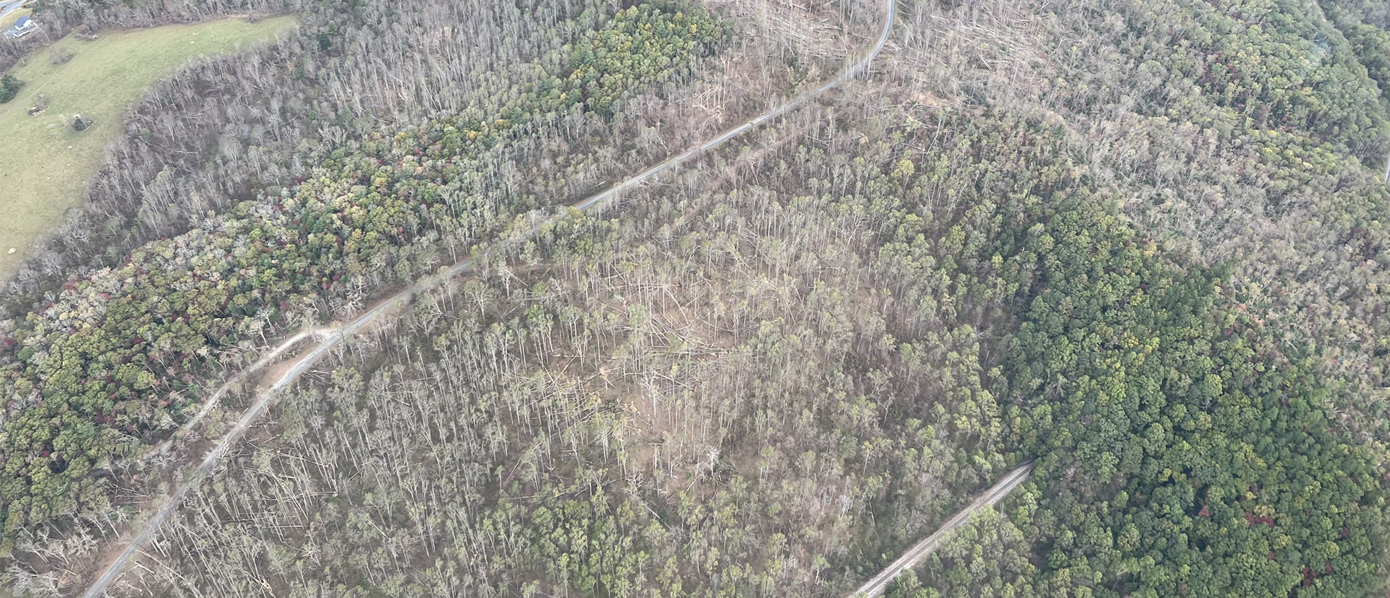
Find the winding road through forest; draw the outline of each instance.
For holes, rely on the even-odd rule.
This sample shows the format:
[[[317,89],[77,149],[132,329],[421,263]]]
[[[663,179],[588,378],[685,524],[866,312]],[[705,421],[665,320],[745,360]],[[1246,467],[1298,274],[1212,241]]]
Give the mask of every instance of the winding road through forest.
[[[296,382],[300,376],[348,339],[392,310],[394,306],[406,304],[418,294],[437,287],[447,280],[469,270],[476,257],[470,257],[439,273],[422,279],[345,324],[303,332],[289,338],[255,364],[238,375],[232,382],[243,380],[272,363],[276,357],[311,335],[319,340],[318,344],[297,359],[252,405],[151,517],[121,552],[83,594],[83,598],[95,598],[103,594],[178,507],[189,492],[208,476],[249,428],[268,408],[280,390]],[[885,0],[886,10],[880,37],[864,54],[833,79],[675,156],[669,158],[572,206],[584,212],[602,204],[620,194],[723,144],[745,132],[777,118],[815,99],[865,70],[887,44],[896,15],[896,0]],[[941,530],[919,544],[859,591],[872,596],[880,594],[892,578],[930,552],[940,540],[940,535],[968,519],[970,513],[986,504],[992,504],[1027,477],[1029,465],[1012,473],[968,508],[955,516]],[[206,415],[229,386],[230,382],[211,397],[192,422]],[[564,218],[563,211],[535,227]]]

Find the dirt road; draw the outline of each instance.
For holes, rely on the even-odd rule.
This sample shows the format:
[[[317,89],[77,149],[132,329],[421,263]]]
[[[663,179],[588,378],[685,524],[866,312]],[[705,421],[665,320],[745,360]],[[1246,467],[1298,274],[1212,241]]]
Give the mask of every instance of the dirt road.
[[[875,598],[883,594],[892,580],[904,571],[910,569],[937,549],[952,530],[969,521],[970,516],[981,508],[996,504],[1021,484],[1027,480],[1033,468],[1031,461],[1011,472],[977,498],[974,502],[951,517],[935,532],[910,548],[899,558],[873,578],[849,595],[849,598],[863,597]]]
[[[269,390],[261,393],[236,424],[205,457],[199,465],[158,509],[119,555],[89,587],[83,598],[100,597],[177,508],[187,494],[211,473],[246,431],[266,410],[279,390],[296,382],[300,376],[347,339],[392,310],[394,306],[407,304],[418,293],[437,287],[446,280],[470,269],[475,258],[470,257],[437,274],[424,278],[345,325],[314,331],[320,343],[300,357]],[[702,153],[716,148],[741,134],[813,100],[865,70],[888,42],[895,16],[895,0],[885,0],[886,11],[881,35],[865,53],[835,78],[674,157],[668,159],[572,206],[583,212],[601,205],[623,191],[635,187],[655,176],[681,165]],[[294,344],[288,341],[276,349],[283,350]],[[554,221],[566,216],[562,212],[547,221]],[[250,376],[254,370],[246,370],[238,378]],[[263,367],[269,360],[264,359],[256,365]],[[210,401],[204,410],[212,409]]]

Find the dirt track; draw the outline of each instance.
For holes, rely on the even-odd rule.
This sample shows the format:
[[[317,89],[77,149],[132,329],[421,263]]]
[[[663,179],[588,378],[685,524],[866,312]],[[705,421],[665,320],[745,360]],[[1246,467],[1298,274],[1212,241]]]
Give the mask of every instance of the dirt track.
[[[290,385],[334,349],[398,305],[406,305],[418,293],[438,287],[445,281],[470,269],[475,257],[470,257],[439,273],[425,278],[342,326],[309,332],[320,340],[319,344],[305,353],[266,391],[260,394],[252,405],[170,497],[153,515],[119,555],[88,588],[82,597],[95,598],[102,595],[180,504],[186,495],[210,474],[251,425],[266,411],[280,389]],[[887,43],[896,14],[895,0],[886,0],[886,12],[881,35],[862,57],[833,79],[678,155],[674,156],[574,205],[575,209],[586,211],[602,205],[617,195],[721,145],[747,131],[753,129],[813,100],[865,70]],[[271,363],[272,359],[264,358],[254,366],[236,377],[243,380]],[[276,351],[283,351],[304,337],[298,336],[277,347]],[[209,401],[202,411],[209,411],[216,402]],[[547,221],[565,218],[563,211]],[[536,223],[537,229],[548,221]]]
[[[936,550],[952,530],[967,522],[972,514],[984,507],[996,504],[1021,484],[1027,480],[1034,464],[1030,461],[1011,472],[986,491],[967,507],[958,512],[949,519],[935,532],[910,548],[899,558],[873,578],[849,595],[849,598],[860,597],[875,598],[883,594],[892,580],[904,571],[913,567],[924,558]]]

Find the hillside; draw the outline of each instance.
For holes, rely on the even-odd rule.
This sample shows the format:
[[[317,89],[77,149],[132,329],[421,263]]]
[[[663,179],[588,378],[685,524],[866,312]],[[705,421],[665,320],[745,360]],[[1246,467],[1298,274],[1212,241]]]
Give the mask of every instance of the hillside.
[[[1359,1],[1020,3],[844,2],[814,7],[777,0],[711,0],[707,2],[357,4],[310,12],[295,35],[261,51],[182,74],[137,108],[122,157],[131,174],[104,188],[50,251],[65,253],[11,286],[0,373],[8,397],[2,436],[5,580],[18,595],[78,595],[142,529],[152,536],[101,590],[113,596],[846,596],[1021,463],[1034,463],[1031,478],[995,507],[982,509],[886,592],[889,597],[1376,596],[1387,591],[1386,280],[1386,185],[1380,168],[1390,147],[1386,76],[1390,11]],[[694,157],[585,212],[566,207],[694,148]],[[885,16],[894,16],[887,45],[857,77],[836,76],[871,48]],[[283,338],[303,338],[276,363],[252,365]],[[825,96],[783,112],[785,99],[825,85]],[[178,501],[156,528],[144,521],[172,496]],[[382,313],[344,339],[342,323]],[[418,284],[469,258],[437,287]],[[244,434],[233,426],[266,404]],[[158,187],[159,203],[130,201]],[[408,301],[381,302],[410,287]]]
[[[96,41],[85,42],[69,37],[30,56],[24,63],[2,73],[16,77],[25,84],[11,101],[0,105],[0,165],[0,183],[4,186],[6,218],[0,225],[0,280],[11,274],[35,239],[60,223],[66,210],[80,203],[83,192],[99,168],[107,145],[125,133],[123,123],[126,109],[145,94],[150,85],[184,63],[206,56],[235,52],[239,47],[264,42],[293,24],[294,18],[285,16],[252,23],[234,20],[187,26],[169,26],[151,30],[102,32]],[[72,122],[79,115],[94,122],[93,126],[82,131],[73,131]]]

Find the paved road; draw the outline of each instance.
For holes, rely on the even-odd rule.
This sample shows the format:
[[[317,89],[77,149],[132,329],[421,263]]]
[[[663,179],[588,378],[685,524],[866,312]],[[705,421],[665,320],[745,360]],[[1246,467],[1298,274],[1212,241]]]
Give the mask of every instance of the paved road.
[[[262,393],[234,426],[158,510],[119,555],[83,594],[83,598],[97,598],[123,572],[130,561],[153,536],[193,488],[215,468],[256,419],[265,412],[279,390],[296,382],[300,376],[347,339],[397,306],[407,304],[416,294],[436,287],[448,279],[470,269],[475,258],[469,257],[442,272],[425,278],[342,326],[313,331],[322,340],[316,347],[302,356],[267,391]],[[680,154],[670,158],[572,206],[576,209],[586,211],[601,205],[622,192],[637,186],[655,176],[678,166],[706,151],[717,148],[740,134],[778,117],[820,96],[865,70],[887,43],[895,16],[895,0],[886,0],[885,18],[880,36],[861,58],[846,68],[839,76],[705,142]],[[273,351],[276,356],[310,333],[293,336]],[[241,380],[270,362],[271,358],[265,358],[238,376]],[[562,212],[536,224],[533,230],[567,216]],[[209,400],[197,416],[200,420],[216,401]]]
[[[883,594],[892,580],[904,571],[913,567],[924,558],[936,550],[951,531],[968,521],[972,514],[985,506],[997,504],[1015,488],[1028,479],[1034,464],[1030,461],[1011,472],[975,500],[972,504],[958,512],[945,522],[937,531],[908,549],[902,556],[873,578],[849,595],[849,598],[863,597],[875,598]]]
[[[2,18],[17,10],[23,6],[27,0],[14,0],[11,2],[7,2],[0,0],[0,18]]]

